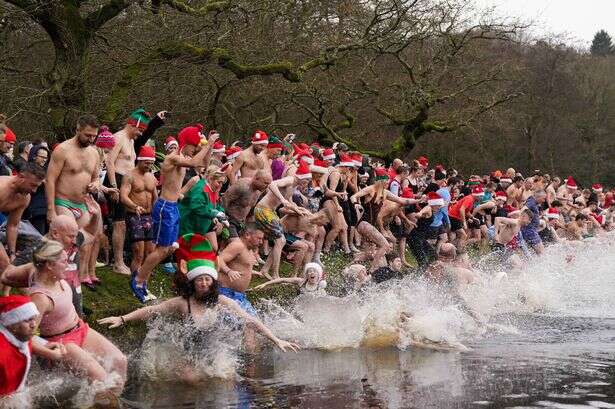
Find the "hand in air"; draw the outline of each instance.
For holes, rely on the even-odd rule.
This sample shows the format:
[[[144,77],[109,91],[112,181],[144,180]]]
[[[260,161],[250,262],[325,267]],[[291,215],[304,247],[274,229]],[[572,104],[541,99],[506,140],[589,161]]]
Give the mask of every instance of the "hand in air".
[[[209,144],[213,144],[214,142],[220,138],[220,134],[215,130],[211,130],[209,133],[208,138],[208,142]]]
[[[97,323],[101,325],[105,325],[109,324],[109,328],[111,329],[120,327],[123,323],[121,318],[119,317],[106,317],[108,318],[103,318],[98,320]]]
[[[287,352],[287,350],[291,350],[294,352],[298,352],[301,348],[298,344],[292,343],[284,340],[278,339],[276,341],[276,346],[281,350],[284,352]]]
[[[167,116],[168,111],[161,111],[157,113],[157,115],[160,119],[164,121],[166,118],[166,114]]]

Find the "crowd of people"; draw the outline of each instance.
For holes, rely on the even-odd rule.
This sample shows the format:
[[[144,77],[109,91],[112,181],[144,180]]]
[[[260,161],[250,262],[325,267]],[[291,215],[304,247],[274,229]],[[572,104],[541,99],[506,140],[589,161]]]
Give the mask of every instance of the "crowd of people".
[[[123,316],[104,318],[98,322],[113,328],[158,314],[176,314],[195,324],[210,309],[219,308],[245,324],[246,340],[254,341],[252,329],[262,334],[282,350],[295,350],[300,346],[276,337],[261,321],[245,293],[280,284],[294,284],[299,294],[327,295],[326,275],[322,259],[339,250],[353,261],[341,274],[352,290],[411,274],[451,288],[477,280],[467,249],[489,250],[494,263],[508,271],[521,268],[529,258],[541,256],[546,246],[564,240],[580,240],[612,230],[615,211],[614,191],[605,191],[599,183],[582,190],[571,175],[564,179],[536,170],[525,176],[513,169],[463,177],[455,169],[432,165],[422,156],[407,163],[397,158],[387,165],[338,143],[330,147],[296,142],[293,133],[281,138],[256,130],[245,148],[236,142],[226,145],[215,129],[208,132],[199,124],[185,127],[175,136],[167,136],[160,152],[156,152],[155,135],[167,119],[164,111],[152,116],[141,108],[130,114],[123,128],[113,134],[89,114],[78,119],[74,137],[51,147],[41,140],[16,142],[16,136],[6,124],[0,124],[0,210],[4,221],[4,246],[0,246],[0,267],[3,295],[0,306],[0,395],[9,395],[24,388],[33,353],[103,385],[105,393],[120,394],[126,379],[127,358],[111,341],[87,325],[82,300],[82,285],[92,290],[104,284],[96,275],[97,265],[110,263],[116,273],[126,275],[126,285],[140,303],[151,304]],[[174,273],[176,297],[157,304],[148,284],[157,266]],[[281,261],[291,264],[290,276],[280,277]],[[267,279],[266,283],[251,288],[254,275]],[[415,262],[407,260],[408,249]]]

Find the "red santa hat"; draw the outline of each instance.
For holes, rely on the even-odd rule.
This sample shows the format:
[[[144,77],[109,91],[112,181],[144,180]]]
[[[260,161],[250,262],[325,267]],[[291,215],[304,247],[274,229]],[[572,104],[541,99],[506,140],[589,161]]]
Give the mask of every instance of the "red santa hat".
[[[601,185],[602,184],[596,183],[592,185],[592,190],[597,193],[601,193],[603,190],[603,186]]]
[[[201,139],[205,137],[202,133],[204,126],[200,124],[194,124],[196,125],[186,127],[181,130],[178,135],[179,145],[180,150],[187,145],[197,146],[201,143]]]
[[[434,192],[429,192],[427,195],[428,201],[428,205],[431,206],[444,206],[445,203],[444,200],[438,193]]]
[[[332,161],[335,160],[335,156],[336,157],[334,152],[333,149],[329,148],[324,149],[324,150],[322,154],[323,159],[326,160]]]
[[[24,321],[28,320],[38,315],[39,312],[36,306],[28,296],[16,295],[11,295],[4,297],[0,297],[0,325],[5,327]]]
[[[269,142],[269,137],[264,131],[258,130],[253,134],[251,141],[253,145],[254,144],[267,145]]]
[[[357,152],[351,155],[353,162],[355,167],[361,167],[363,163],[363,156],[361,153]]]
[[[303,161],[299,161],[299,166],[294,176],[301,180],[307,179],[311,179],[312,175],[310,171],[310,166],[307,162]]]
[[[232,160],[236,158],[241,154],[242,150],[239,146],[232,146],[228,148],[227,148],[225,152],[226,157],[228,160]]]
[[[507,201],[508,198],[506,193],[503,191],[498,191],[497,193],[496,191],[495,198],[496,200],[500,200]]]
[[[166,138],[165,143],[165,145],[164,146],[166,151],[170,150],[173,146],[177,148],[179,146],[178,142],[174,136],[170,135]]]
[[[377,167],[374,172],[375,174],[375,178],[376,182],[386,180],[390,179],[389,178],[388,171],[386,168],[382,167]]]
[[[484,194],[484,190],[482,186],[478,185],[472,189],[472,195],[478,197],[482,197]]]
[[[438,164],[437,166],[436,164],[435,170],[441,172],[442,174],[445,170],[444,166],[442,164]]]
[[[425,168],[428,167],[429,163],[428,159],[426,157],[422,156],[420,156],[417,160],[420,166]]]
[[[574,190],[576,190],[578,187],[576,182],[571,175],[566,180],[566,184],[567,188]]]
[[[404,198],[413,199],[414,197],[414,193],[411,187],[406,187],[402,189],[401,197]]]
[[[340,156],[340,162],[336,165],[339,167],[353,167],[354,165],[353,159],[348,155],[343,153],[341,153]]]
[[[558,209],[556,208],[549,208],[546,213],[546,217],[549,219],[557,219],[560,217],[560,213]]]
[[[137,159],[139,161],[155,161],[155,151],[153,147],[146,145],[144,145],[140,150]]]
[[[13,144],[16,143],[16,136],[14,132],[8,127],[5,128],[4,138],[4,142],[13,143]]]
[[[224,142],[219,139],[217,139],[214,143],[212,150],[212,153],[224,153],[225,151],[225,147]]]
[[[313,164],[311,166],[310,164],[310,169],[312,172],[319,173],[323,174],[327,172],[328,167],[327,163],[323,161],[324,160],[315,159]]]

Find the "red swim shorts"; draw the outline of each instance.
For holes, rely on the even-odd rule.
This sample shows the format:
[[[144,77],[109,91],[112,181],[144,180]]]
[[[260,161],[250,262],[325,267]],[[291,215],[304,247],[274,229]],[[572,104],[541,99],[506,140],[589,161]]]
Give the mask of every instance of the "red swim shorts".
[[[80,319],[76,327],[64,334],[53,336],[49,338],[44,338],[49,342],[58,342],[64,344],[72,343],[78,345],[76,346],[82,347],[89,330],[89,325]]]

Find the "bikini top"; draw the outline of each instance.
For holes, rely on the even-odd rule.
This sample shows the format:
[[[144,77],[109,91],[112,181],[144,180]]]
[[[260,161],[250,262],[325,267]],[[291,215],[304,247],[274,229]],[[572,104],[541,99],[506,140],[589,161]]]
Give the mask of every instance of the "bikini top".
[[[60,291],[53,291],[43,287],[36,283],[28,291],[30,295],[38,293],[46,295],[53,302],[53,310],[43,315],[39,326],[41,335],[48,336],[59,334],[74,327],[77,323],[79,318],[72,302],[73,292],[67,281],[61,280],[59,282],[61,289]]]

